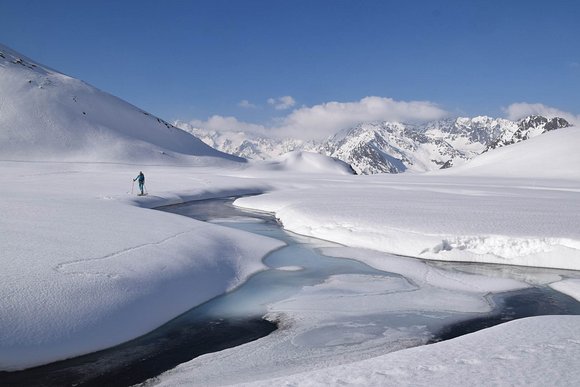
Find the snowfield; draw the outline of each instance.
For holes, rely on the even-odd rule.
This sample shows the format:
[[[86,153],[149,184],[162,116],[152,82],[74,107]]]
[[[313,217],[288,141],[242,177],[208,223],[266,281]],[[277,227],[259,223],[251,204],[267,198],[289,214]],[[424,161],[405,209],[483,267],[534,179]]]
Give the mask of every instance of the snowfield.
[[[0,370],[16,370],[68,358],[119,344],[150,331],[191,308],[241,285],[250,275],[266,268],[261,259],[282,245],[280,241],[159,211],[152,208],[194,200],[252,194],[260,195],[237,199],[236,205],[275,213],[286,229],[301,234],[337,242],[349,248],[371,249],[354,257],[382,270],[392,271],[424,283],[451,298],[441,297],[441,308],[473,308],[473,312],[489,309],[489,304],[479,301],[486,289],[509,290],[527,286],[510,278],[493,280],[479,276],[452,276],[399,261],[395,254],[433,260],[481,262],[580,270],[580,152],[580,129],[560,129],[523,142],[486,153],[461,167],[427,174],[353,176],[345,165],[318,155],[295,153],[274,161],[251,163],[213,150],[199,140],[119,99],[45,67],[0,45],[0,266]],[[363,362],[359,352],[344,357],[325,346],[323,356],[289,367],[283,362],[259,375],[244,374],[235,379],[234,367],[244,368],[247,350],[275,343],[260,340],[240,347],[199,357],[155,381],[164,385],[193,384],[200,364],[211,370],[212,359],[233,357],[238,363],[231,363],[229,383],[312,385],[348,383],[363,385],[407,384],[466,385],[484,380],[499,384],[576,385],[580,378],[575,362],[580,354],[580,316],[549,316],[516,321],[442,343],[387,354],[374,352]],[[320,302],[340,284],[363,302],[374,292],[378,300],[389,299],[391,290],[409,286],[404,281],[376,282],[372,278],[336,276],[319,286],[301,290],[301,298],[268,305],[271,314],[284,313],[288,330],[281,329],[272,339],[282,338],[289,349],[298,343],[285,333],[299,331],[303,320],[337,316],[305,314],[305,306],[320,310]],[[578,280],[548,275],[546,282],[555,289],[579,298]],[[147,196],[138,197],[134,179],[141,169],[146,176]],[[333,313],[343,313],[343,304],[325,303]],[[301,342],[308,344],[324,341],[326,336],[311,336]],[[359,306],[366,312],[374,310],[373,303]]]
[[[106,348],[144,334],[192,307],[238,286],[251,274],[264,268],[260,258],[283,243],[277,241],[146,208],[151,206],[207,197],[254,192],[265,187],[231,178],[215,178],[200,171],[194,177],[180,168],[149,167],[143,171],[153,187],[174,188],[166,194],[155,192],[141,198],[127,194],[138,171],[134,166],[88,164],[0,162],[0,181],[2,196],[0,211],[3,216],[0,235],[2,271],[0,289],[2,304],[0,311],[0,368],[6,370],[33,366]],[[183,192],[181,198],[174,193]]]

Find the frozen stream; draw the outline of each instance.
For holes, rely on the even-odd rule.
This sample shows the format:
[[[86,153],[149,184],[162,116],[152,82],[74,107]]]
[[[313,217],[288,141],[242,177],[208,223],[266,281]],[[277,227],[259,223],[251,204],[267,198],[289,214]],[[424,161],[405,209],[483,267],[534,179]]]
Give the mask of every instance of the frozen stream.
[[[435,263],[384,255],[394,263],[392,272],[379,271],[357,260],[343,258],[378,253],[346,248],[332,243],[291,234],[282,230],[271,215],[240,210],[232,205],[233,199],[215,199],[167,207],[163,210],[279,239],[288,244],[266,257],[264,262],[270,269],[252,276],[242,287],[195,308],[147,335],[112,349],[24,371],[0,374],[0,381],[9,385],[130,385],[147,380],[203,354],[208,354],[194,361],[192,367],[196,368],[196,384],[209,385],[243,380],[244,376],[276,375],[294,369],[299,370],[343,363],[452,337],[516,318],[546,314],[580,314],[580,303],[549,288],[546,284],[578,273],[554,270],[478,265]]]

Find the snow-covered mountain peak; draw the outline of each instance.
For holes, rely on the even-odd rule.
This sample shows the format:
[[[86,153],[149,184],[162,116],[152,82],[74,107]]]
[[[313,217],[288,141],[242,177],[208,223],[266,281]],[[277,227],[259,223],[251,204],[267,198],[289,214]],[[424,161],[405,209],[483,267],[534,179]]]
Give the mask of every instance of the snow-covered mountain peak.
[[[518,126],[524,130],[535,128],[541,128],[547,131],[571,126],[565,119],[557,117],[548,118],[541,116],[535,115],[531,115],[518,121]]]
[[[489,149],[494,144],[504,137],[510,139],[523,128],[527,128],[525,134],[520,134],[523,139],[531,138],[548,130],[568,126],[567,122],[559,118],[548,119],[540,116],[532,116],[517,122],[505,119],[486,116],[477,116],[472,118],[466,117],[448,118],[419,125],[384,121],[364,122],[350,128],[344,129],[322,141],[314,142],[306,142],[294,139],[277,140],[251,136],[238,132],[223,132],[219,133],[197,128],[192,132],[209,144],[221,150],[248,158],[267,159],[276,157],[284,153],[295,150],[313,151],[342,160],[350,164],[358,174],[417,172],[423,172],[460,165]]]
[[[326,140],[330,142],[337,143],[346,141],[348,139],[357,138],[358,141],[369,141],[377,137],[381,137],[394,135],[398,135],[405,131],[408,127],[404,124],[399,122],[382,122],[376,121],[374,122],[367,122],[361,123],[351,128],[347,128],[340,131]]]
[[[464,137],[469,139],[469,141],[485,145],[492,139],[497,137],[506,127],[515,126],[513,122],[505,119],[488,117],[489,116],[478,116],[473,118],[461,117],[453,119],[446,119],[425,124],[425,131],[432,137],[437,137],[446,138],[451,137],[452,140],[458,137]]]

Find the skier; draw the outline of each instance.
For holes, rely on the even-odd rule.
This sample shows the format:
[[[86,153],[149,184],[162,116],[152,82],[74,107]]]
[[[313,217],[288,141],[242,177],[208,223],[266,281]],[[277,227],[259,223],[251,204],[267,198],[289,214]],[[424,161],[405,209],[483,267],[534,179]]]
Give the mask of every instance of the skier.
[[[139,186],[141,193],[140,195],[142,196],[144,195],[144,191],[145,177],[142,171],[140,171],[138,176],[134,179],[132,180],[134,181],[138,180]]]

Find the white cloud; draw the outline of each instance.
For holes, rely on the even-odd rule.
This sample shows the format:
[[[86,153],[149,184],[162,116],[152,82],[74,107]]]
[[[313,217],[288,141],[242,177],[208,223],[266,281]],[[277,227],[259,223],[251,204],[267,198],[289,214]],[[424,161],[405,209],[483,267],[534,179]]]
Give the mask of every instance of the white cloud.
[[[222,132],[226,132],[230,131],[239,132],[263,133],[267,130],[264,126],[257,124],[249,123],[241,121],[234,117],[226,117],[218,115],[214,115],[205,121],[199,120],[192,120],[186,123],[178,121],[174,124],[178,127],[202,128]]]
[[[506,114],[508,119],[513,120],[517,120],[532,115],[540,115],[549,118],[558,117],[563,118],[573,125],[580,126],[580,115],[576,115],[572,113],[562,111],[562,110],[539,103],[523,103],[514,103],[503,109]]]
[[[351,127],[361,122],[376,121],[391,121],[414,122],[437,120],[449,115],[449,113],[431,102],[423,101],[397,101],[390,98],[378,97],[365,97],[359,101],[353,102],[330,102],[310,107],[303,107],[294,111],[281,120],[281,124],[278,129],[285,134],[304,138],[323,137],[334,134],[342,129]]]
[[[284,110],[288,109],[292,107],[296,104],[296,102],[293,97],[289,96],[285,96],[281,97],[275,98],[270,98],[267,100],[268,104],[274,106],[276,110]]]
[[[252,109],[257,107],[256,105],[251,103],[247,100],[244,99],[238,103],[238,106],[244,108]]]
[[[212,116],[207,121],[195,120],[189,122],[190,126],[220,131],[241,131],[280,137],[290,137],[307,140],[317,138],[324,138],[334,134],[343,129],[352,127],[361,122],[380,121],[419,122],[435,120],[449,116],[449,113],[430,101],[397,101],[390,98],[378,97],[365,97],[359,101],[351,102],[329,102],[309,107],[302,107],[294,110],[285,116],[275,119],[273,123],[267,126],[240,121],[234,117]],[[277,99],[273,102],[281,102],[281,99]]]

